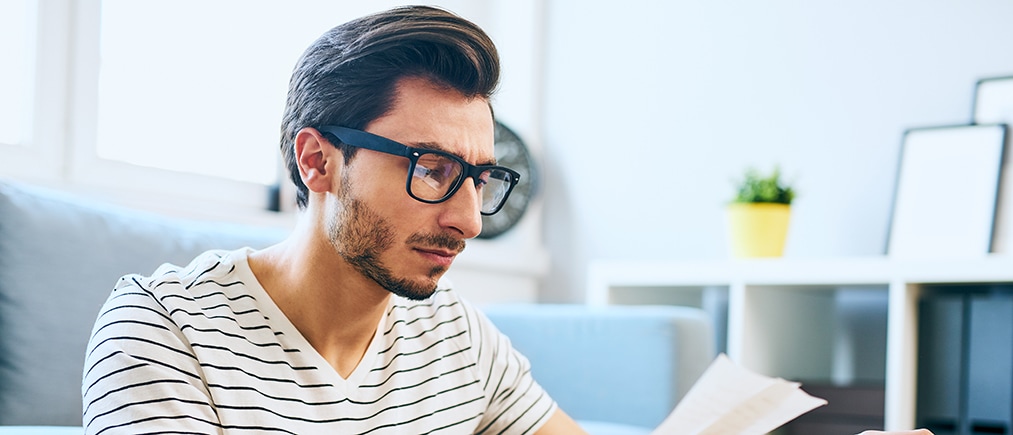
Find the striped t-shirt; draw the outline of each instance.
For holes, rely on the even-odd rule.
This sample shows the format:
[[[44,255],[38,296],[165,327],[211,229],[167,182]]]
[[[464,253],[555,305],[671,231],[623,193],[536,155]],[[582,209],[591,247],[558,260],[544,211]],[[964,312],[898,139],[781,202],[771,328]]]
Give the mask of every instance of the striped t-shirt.
[[[85,426],[88,434],[139,433],[317,434],[534,433],[557,407],[530,375],[528,362],[485,317],[444,285],[429,299],[419,302],[393,296],[370,346],[356,369],[345,380],[315,351],[284,315],[253,276],[247,261],[249,250],[205,252],[184,268],[164,264],[150,277],[132,275],[122,278],[99,314],[87,351],[82,388]]]

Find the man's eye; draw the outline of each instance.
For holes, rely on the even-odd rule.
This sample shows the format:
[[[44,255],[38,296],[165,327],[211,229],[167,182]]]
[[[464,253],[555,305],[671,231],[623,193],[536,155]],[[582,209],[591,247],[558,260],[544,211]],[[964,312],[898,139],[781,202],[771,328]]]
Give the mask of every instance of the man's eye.
[[[415,166],[414,176],[418,178],[424,178],[429,176],[432,172],[432,170],[428,168],[420,166]]]

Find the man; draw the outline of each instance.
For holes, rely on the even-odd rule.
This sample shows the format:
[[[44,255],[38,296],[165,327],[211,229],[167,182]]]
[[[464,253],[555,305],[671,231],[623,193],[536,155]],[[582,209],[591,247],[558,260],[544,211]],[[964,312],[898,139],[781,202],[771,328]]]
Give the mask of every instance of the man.
[[[517,173],[495,165],[490,97],[498,82],[498,57],[492,42],[477,26],[443,10],[410,6],[362,18],[328,31],[306,51],[293,73],[282,130],[282,150],[297,189],[301,213],[293,234],[284,242],[261,251],[209,252],[185,267],[163,266],[150,277],[123,277],[99,317],[88,351],[83,387],[84,421],[89,433],[140,433],[164,430],[193,433],[568,433],[581,431],[531,378],[528,364],[483,316],[438,282],[466,242],[481,231],[481,214],[496,212],[517,180]]]
[[[498,81],[498,58],[492,42],[477,26],[443,10],[410,6],[368,16],[332,29],[308,48],[292,74],[280,145],[298,192],[299,220],[289,239],[263,250],[211,251],[184,267],[165,265],[149,277],[128,276],[121,279],[99,317],[88,349],[83,386],[84,421],[88,433],[341,433],[401,434],[444,433],[584,433],[530,377],[528,364],[486,318],[439,281],[456,256],[481,229],[481,214],[496,213],[517,180],[516,172],[495,165],[490,97]]]

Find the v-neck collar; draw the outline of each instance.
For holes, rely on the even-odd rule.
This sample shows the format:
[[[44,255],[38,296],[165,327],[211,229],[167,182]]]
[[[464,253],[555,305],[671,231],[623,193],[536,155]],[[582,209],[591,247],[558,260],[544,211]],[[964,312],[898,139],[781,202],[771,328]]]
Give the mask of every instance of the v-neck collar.
[[[245,275],[243,279],[251,295],[257,300],[257,304],[267,317],[266,321],[274,331],[282,332],[285,347],[298,349],[302,355],[308,359],[308,363],[318,368],[319,372],[346,397],[362,384],[364,379],[375,366],[380,350],[388,315],[394,298],[389,298],[387,306],[379,320],[372,339],[358,364],[347,378],[342,377],[332,365],[314,348],[277,305],[256,278],[249,265],[248,256],[253,250],[247,247],[246,249],[235,252],[233,260],[238,274]]]

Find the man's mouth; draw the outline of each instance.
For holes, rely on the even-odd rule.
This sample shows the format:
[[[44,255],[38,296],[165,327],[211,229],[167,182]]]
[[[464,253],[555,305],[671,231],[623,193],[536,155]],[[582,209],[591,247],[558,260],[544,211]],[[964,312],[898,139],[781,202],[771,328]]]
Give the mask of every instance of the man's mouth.
[[[466,246],[466,242],[461,239],[454,238],[450,236],[442,234],[433,235],[419,234],[414,234],[406,240],[406,244],[412,246],[418,251],[434,255],[454,257],[464,250]]]
[[[457,255],[461,251],[455,251],[438,248],[415,248],[416,251],[420,253],[424,257],[437,264],[445,267],[449,267]]]

